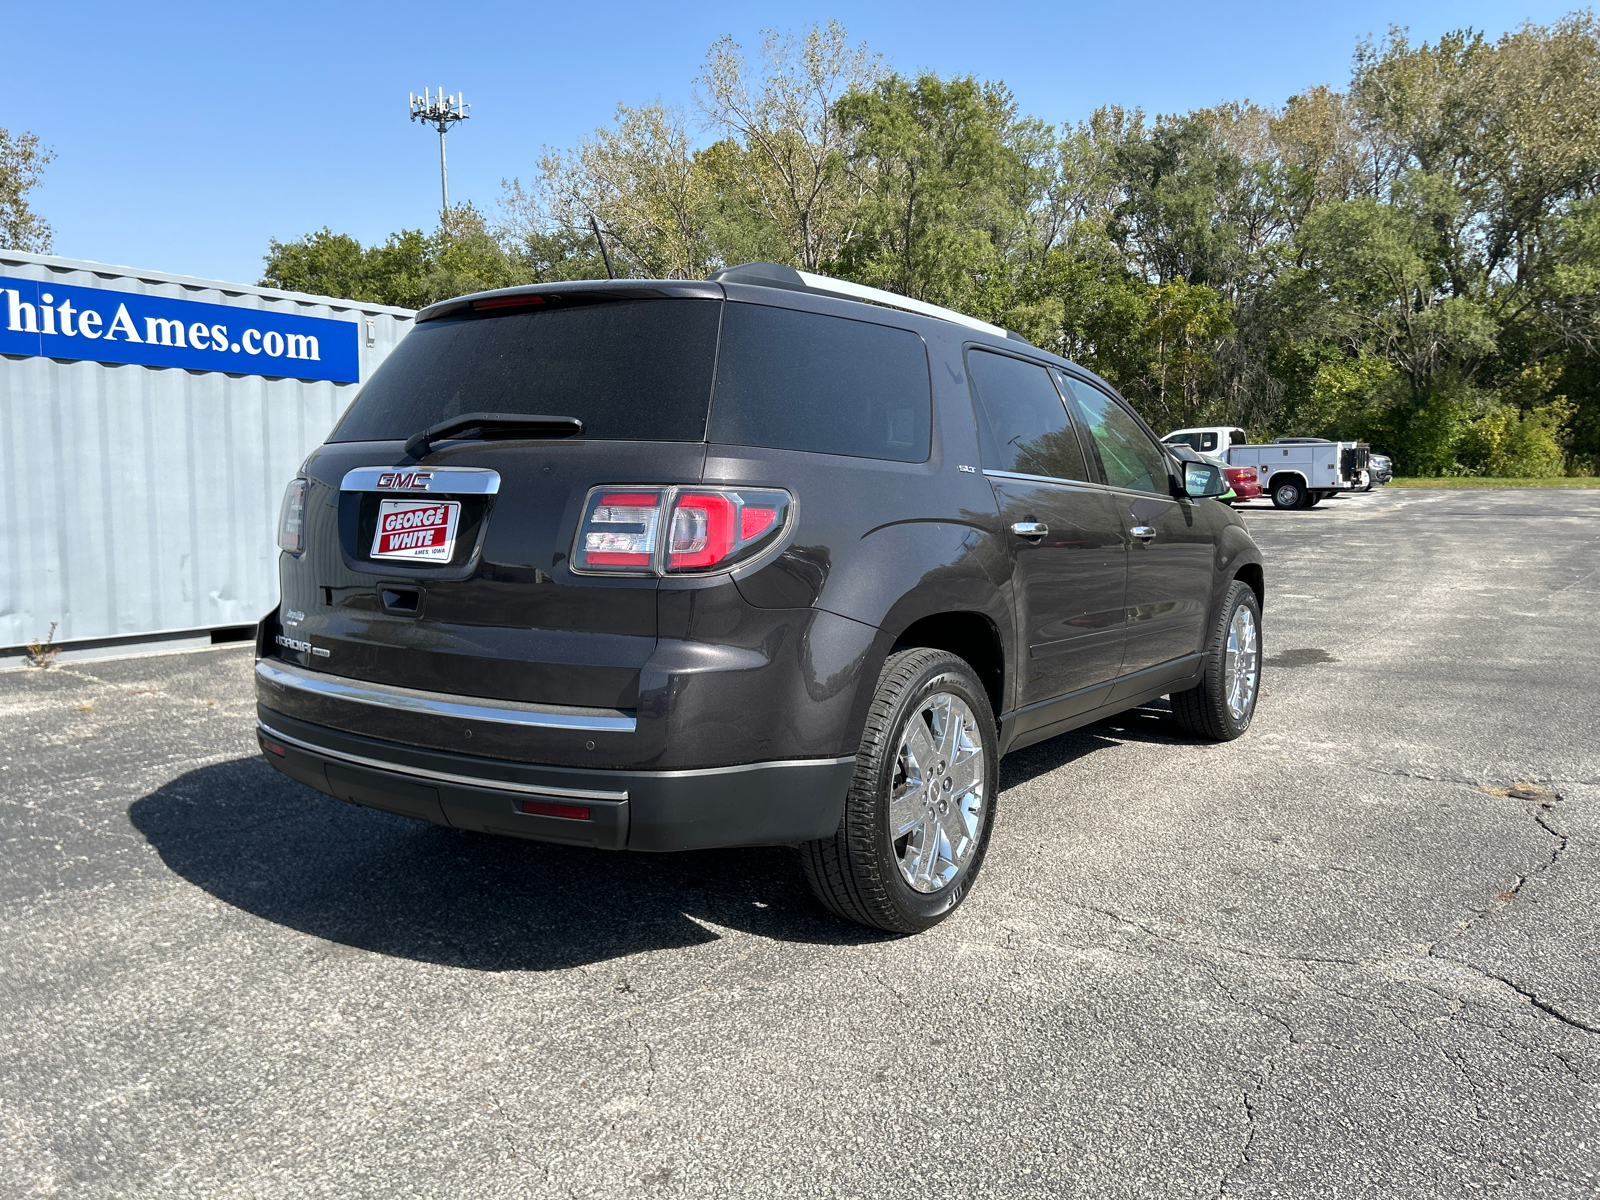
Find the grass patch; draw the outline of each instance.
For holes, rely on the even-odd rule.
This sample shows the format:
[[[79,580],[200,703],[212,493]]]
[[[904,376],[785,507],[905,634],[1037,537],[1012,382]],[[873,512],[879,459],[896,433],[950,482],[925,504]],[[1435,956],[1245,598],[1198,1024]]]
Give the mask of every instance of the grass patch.
[[[1561,477],[1545,478],[1440,477],[1418,477],[1404,478],[1396,477],[1386,486],[1406,488],[1441,489],[1519,489],[1526,488],[1593,489],[1600,488],[1600,477],[1578,478]]]

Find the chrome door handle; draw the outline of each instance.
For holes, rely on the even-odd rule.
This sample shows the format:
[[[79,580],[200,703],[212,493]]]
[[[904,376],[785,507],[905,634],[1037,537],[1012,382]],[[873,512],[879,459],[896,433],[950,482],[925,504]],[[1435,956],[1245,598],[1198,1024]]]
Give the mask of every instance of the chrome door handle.
[[[1156,530],[1152,527],[1145,525],[1138,525],[1131,528],[1129,532],[1135,538],[1147,541],[1156,537]]]
[[[1043,537],[1049,533],[1048,526],[1041,522],[1018,522],[1011,525],[1011,532],[1017,536],[1027,538]]]

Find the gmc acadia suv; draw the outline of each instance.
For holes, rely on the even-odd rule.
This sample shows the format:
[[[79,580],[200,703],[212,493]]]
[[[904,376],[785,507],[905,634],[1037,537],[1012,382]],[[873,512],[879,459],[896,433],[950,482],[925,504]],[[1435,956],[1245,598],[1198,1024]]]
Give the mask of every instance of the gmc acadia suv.
[[[463,829],[611,849],[655,850],[794,843],[818,897],[839,916],[891,931],[916,932],[947,916],[976,879],[993,824],[1000,756],[1166,694],[1182,727],[1206,738],[1232,739],[1249,727],[1258,692],[1263,565],[1242,520],[1212,497],[1227,490],[1218,470],[1181,448],[1163,448],[1142,421],[1097,377],[998,328],[944,309],[771,264],[746,264],[699,282],[612,280],[540,285],[469,296],[428,307],[287,489],[280,526],[282,604],[261,624],[256,663],[260,744],[275,769],[342,800]]]

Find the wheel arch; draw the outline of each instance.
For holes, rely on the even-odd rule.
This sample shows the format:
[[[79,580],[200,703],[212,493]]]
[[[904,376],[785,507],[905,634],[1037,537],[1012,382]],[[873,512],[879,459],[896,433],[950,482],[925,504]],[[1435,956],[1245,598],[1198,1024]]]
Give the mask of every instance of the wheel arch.
[[[1260,563],[1250,562],[1240,566],[1235,573],[1234,578],[1250,587],[1256,598],[1259,606],[1264,610],[1264,570]]]
[[[997,720],[1004,707],[1006,668],[1001,632],[989,615],[975,610],[952,610],[925,615],[913,621],[894,636],[888,652],[918,647],[943,650],[956,655],[971,666],[984,686]]]

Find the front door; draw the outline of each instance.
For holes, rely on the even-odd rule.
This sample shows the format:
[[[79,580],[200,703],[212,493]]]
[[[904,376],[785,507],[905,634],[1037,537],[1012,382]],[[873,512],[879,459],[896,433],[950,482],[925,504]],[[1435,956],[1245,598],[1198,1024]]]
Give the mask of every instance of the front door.
[[[1213,534],[1197,518],[1195,506],[1208,501],[1176,496],[1167,456],[1129,411],[1108,393],[1082,380],[1057,373],[1089,438],[1121,521],[1130,539],[1126,601],[1126,649],[1120,674],[1127,675],[1199,652],[1205,628],[1214,569]]]
[[[1110,493],[1095,480],[1061,397],[1044,366],[1006,355],[974,349],[968,353],[968,371],[973,387],[984,470],[991,483],[1012,556],[1019,672],[1017,707],[1041,706],[1034,720],[1024,719],[1019,729],[1062,719],[1096,706],[1105,697],[1122,661],[1127,551],[1126,539]]]

